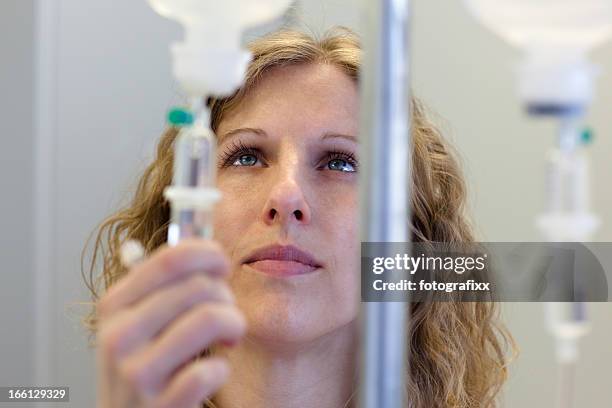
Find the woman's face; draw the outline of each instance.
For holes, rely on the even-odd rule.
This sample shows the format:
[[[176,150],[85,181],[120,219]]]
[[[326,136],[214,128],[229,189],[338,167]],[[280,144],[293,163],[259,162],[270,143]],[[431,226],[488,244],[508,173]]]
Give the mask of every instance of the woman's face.
[[[275,68],[267,73],[242,102],[224,117],[218,128],[218,186],[223,196],[215,211],[215,237],[225,248],[232,262],[233,271],[230,281],[240,309],[247,315],[250,336],[270,341],[300,342],[316,339],[354,321],[357,315],[359,288],[359,243],[357,235],[358,187],[357,164],[358,91],[355,82],[335,66],[320,64],[303,64],[294,66]],[[311,255],[313,259],[295,259],[295,251],[276,250],[257,256],[257,251],[272,245],[293,246]],[[289,260],[268,259],[289,256]]]

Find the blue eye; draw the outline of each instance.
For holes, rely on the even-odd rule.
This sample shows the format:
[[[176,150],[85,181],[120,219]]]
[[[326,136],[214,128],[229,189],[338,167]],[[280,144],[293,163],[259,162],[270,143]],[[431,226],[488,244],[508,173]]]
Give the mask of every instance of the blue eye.
[[[260,161],[261,154],[258,149],[244,145],[241,141],[237,143],[234,143],[227,148],[220,154],[219,163],[219,168],[226,167],[251,167],[257,165]]]
[[[331,151],[328,156],[329,161],[327,163],[326,168],[330,170],[345,172],[356,172],[358,167],[358,163],[356,159],[353,154],[349,152],[339,151]]]
[[[233,164],[233,165],[242,166],[252,166],[256,164],[258,159],[255,154],[244,154],[240,156],[239,156]]]
[[[352,172],[356,171],[353,165],[347,162],[347,160],[341,159],[333,159],[329,161],[328,166],[329,170],[334,170],[346,172]]]

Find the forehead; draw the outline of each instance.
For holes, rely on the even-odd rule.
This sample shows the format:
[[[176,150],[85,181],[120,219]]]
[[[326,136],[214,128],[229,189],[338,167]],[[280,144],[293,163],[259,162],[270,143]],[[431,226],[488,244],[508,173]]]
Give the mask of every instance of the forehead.
[[[218,133],[221,137],[226,132],[239,127],[254,127],[261,128],[268,133],[309,134],[316,136],[326,132],[337,132],[357,135],[358,121],[358,88],[356,82],[338,67],[327,64],[303,64],[274,68],[266,72],[258,82],[246,95],[242,101],[226,114],[219,125]]]

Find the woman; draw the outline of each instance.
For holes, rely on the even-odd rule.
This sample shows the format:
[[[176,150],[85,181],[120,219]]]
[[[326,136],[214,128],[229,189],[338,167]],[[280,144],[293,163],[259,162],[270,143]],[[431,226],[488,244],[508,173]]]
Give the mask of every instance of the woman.
[[[298,32],[285,30],[256,41],[250,47],[254,55],[245,86],[230,98],[209,101],[212,127],[219,139],[217,185],[223,196],[215,211],[214,241],[188,240],[171,249],[164,246],[170,210],[161,193],[171,182],[175,129],[168,129],[159,142],[156,158],[143,174],[131,205],[103,222],[98,235],[88,284],[98,302],[90,321],[98,340],[99,407],[193,407],[205,401],[205,407],[341,407],[354,405],[355,397],[359,276],[357,231],[358,109],[359,40],[347,29],[337,28],[318,40]],[[505,343],[509,338],[497,320],[494,303],[412,303],[407,349],[410,363],[407,387],[410,407],[493,407],[506,374]],[[465,197],[464,183],[455,159],[417,100],[412,101],[413,162],[412,223],[413,241],[473,242],[473,237],[463,212]],[[148,258],[128,272],[119,263],[119,247],[128,238],[143,242]],[[104,260],[102,279],[107,293],[99,297],[93,277],[93,266],[100,255]]]

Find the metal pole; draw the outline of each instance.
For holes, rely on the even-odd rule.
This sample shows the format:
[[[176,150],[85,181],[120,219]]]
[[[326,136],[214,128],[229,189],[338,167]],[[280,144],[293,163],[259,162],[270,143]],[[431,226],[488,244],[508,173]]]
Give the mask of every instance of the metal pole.
[[[365,4],[364,62],[361,78],[361,152],[363,170],[360,181],[361,228],[360,233],[362,242],[409,242],[409,192],[411,169],[409,66],[409,30],[410,0],[368,0]],[[360,408],[405,408],[407,404],[406,386],[407,378],[406,366],[408,303],[396,302],[362,302],[361,318]]]

